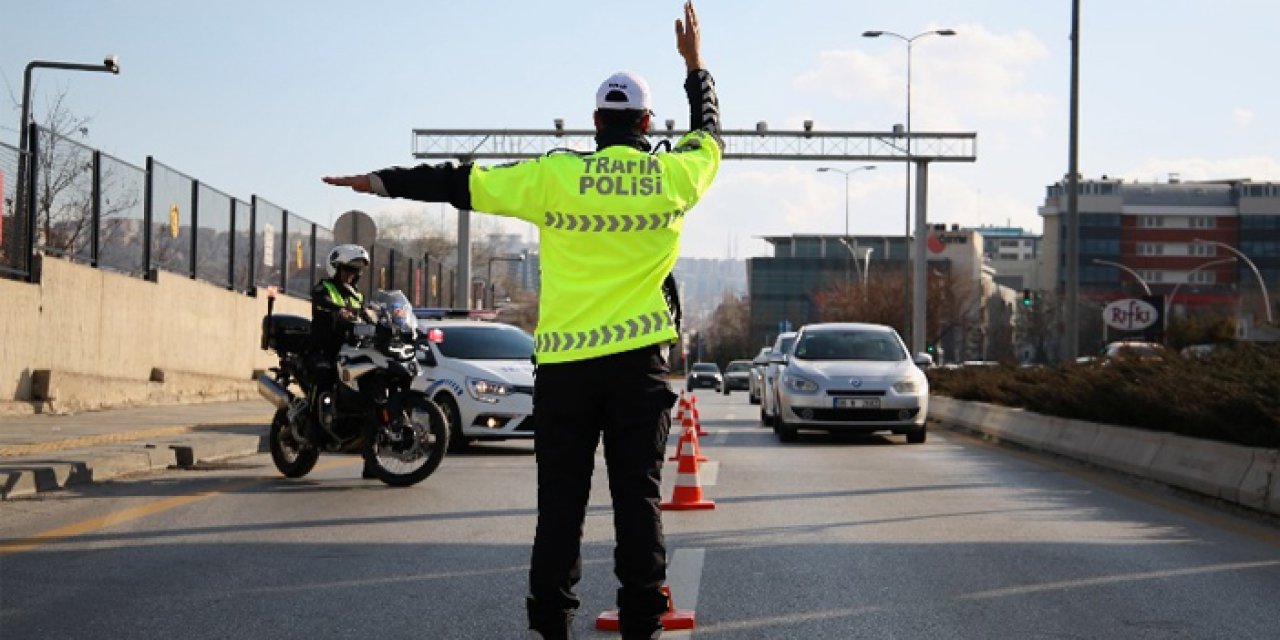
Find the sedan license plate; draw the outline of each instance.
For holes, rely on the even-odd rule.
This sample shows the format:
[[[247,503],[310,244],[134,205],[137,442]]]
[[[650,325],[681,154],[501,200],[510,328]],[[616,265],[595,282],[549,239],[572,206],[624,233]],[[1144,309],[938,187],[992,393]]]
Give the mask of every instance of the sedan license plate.
[[[880,398],[834,398],[835,408],[873,409],[880,408]]]

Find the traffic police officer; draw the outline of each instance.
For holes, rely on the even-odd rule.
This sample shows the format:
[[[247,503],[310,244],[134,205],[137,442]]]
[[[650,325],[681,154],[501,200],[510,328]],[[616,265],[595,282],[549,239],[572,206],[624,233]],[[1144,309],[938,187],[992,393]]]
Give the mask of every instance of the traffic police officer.
[[[338,352],[355,323],[364,318],[364,296],[356,287],[363,270],[370,265],[370,255],[361,245],[344,244],[333,247],[326,258],[325,265],[328,277],[319,281],[311,291],[312,312],[311,335],[311,354],[314,383],[311,400],[314,432],[306,434],[315,446],[319,441],[320,416],[325,399],[331,402],[337,380],[335,364]],[[365,478],[376,478],[367,461],[361,475]]]
[[[618,617],[624,638],[658,638],[667,602],[660,590],[666,579],[666,555],[660,517],[660,473],[675,395],[669,389],[665,348],[679,337],[661,286],[674,267],[685,217],[711,184],[721,161],[718,102],[712,78],[702,64],[697,14],[689,1],[676,25],[677,48],[687,66],[685,89],[691,109],[691,129],[670,151],[653,154],[645,136],[652,115],[649,91],[644,80],[630,73],[616,73],[598,87],[595,116],[597,151],[591,154],[553,153],[538,159],[496,166],[443,165],[387,169],[364,175],[324,178],[325,182],[379,195],[453,204],[456,208],[516,217],[540,227],[542,271],[539,324],[535,332],[536,377],[534,394],[535,448],[538,471],[538,519],[532,554],[527,605],[530,628],[545,638],[566,638],[580,602],[573,589],[581,576],[581,538],[596,449],[602,435],[614,510]]]

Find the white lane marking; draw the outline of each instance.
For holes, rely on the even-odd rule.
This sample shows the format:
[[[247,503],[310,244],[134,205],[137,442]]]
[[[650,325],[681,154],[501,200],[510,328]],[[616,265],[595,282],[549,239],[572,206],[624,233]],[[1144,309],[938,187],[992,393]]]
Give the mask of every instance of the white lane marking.
[[[668,564],[667,584],[670,588],[674,607],[680,610],[696,611],[699,595],[699,590],[705,558],[705,548],[675,549]],[[692,637],[692,630],[681,630],[679,631],[663,631],[663,638],[671,640],[686,640]]]

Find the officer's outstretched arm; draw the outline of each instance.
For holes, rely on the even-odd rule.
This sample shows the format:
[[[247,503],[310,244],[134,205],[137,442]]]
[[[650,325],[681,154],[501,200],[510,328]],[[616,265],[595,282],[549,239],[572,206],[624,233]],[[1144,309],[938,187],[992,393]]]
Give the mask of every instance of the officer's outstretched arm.
[[[412,168],[393,167],[366,174],[346,176],[332,176],[321,178],[326,184],[348,187],[358,192],[429,202],[447,202],[459,209],[472,209],[468,183],[472,165],[468,164],[458,165],[444,163],[436,165],[423,164]]]

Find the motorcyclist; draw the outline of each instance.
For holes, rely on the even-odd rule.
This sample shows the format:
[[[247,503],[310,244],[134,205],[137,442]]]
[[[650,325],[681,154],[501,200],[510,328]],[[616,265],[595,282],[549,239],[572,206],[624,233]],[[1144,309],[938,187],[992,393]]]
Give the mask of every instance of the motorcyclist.
[[[311,352],[314,387],[312,392],[313,430],[306,438],[315,442],[320,435],[320,421],[324,412],[332,409],[332,405],[324,406],[325,401],[332,402],[335,386],[337,382],[336,363],[338,352],[355,324],[364,319],[364,296],[355,286],[370,263],[369,253],[362,246],[354,244],[336,245],[328,254],[325,264],[328,277],[319,281],[311,291],[312,311],[311,338]]]

